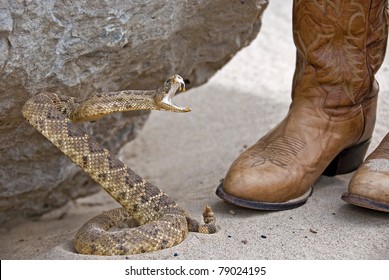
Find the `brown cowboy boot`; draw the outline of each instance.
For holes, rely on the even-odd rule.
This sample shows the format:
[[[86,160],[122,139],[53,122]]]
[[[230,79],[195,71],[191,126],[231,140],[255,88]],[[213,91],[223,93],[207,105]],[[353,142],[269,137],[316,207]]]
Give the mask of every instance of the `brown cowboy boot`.
[[[224,181],[217,189],[217,195],[228,202],[248,208],[268,210],[284,210],[300,206],[305,203],[311,193],[313,184],[321,174],[333,176],[353,171],[358,168],[363,161],[374,128],[378,87],[370,61],[367,57],[370,9],[378,0],[329,1],[295,0],[293,10],[293,32],[297,53],[297,60],[292,89],[292,102],[288,114],[281,123],[236,159],[228,171]]]
[[[389,212],[389,132],[384,138],[376,149],[368,157],[363,164],[352,177],[348,188],[348,192],[342,195],[343,200],[352,204],[363,207],[385,212]],[[372,67],[373,74],[377,72],[383,61],[386,48],[388,33],[388,1],[377,1],[372,7],[370,19],[370,35],[367,44],[368,58]]]
[[[377,148],[368,157],[363,164],[352,177],[348,188],[348,192],[342,195],[342,199],[347,202],[355,205],[380,211],[389,212],[389,132]]]

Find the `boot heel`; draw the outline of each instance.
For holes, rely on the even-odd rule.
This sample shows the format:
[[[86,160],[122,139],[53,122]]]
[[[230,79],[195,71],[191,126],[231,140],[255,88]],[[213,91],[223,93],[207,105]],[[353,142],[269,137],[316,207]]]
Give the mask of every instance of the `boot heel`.
[[[326,176],[333,176],[337,175],[344,174],[355,171],[363,162],[370,143],[370,138],[368,140],[344,150],[335,157],[322,174]]]

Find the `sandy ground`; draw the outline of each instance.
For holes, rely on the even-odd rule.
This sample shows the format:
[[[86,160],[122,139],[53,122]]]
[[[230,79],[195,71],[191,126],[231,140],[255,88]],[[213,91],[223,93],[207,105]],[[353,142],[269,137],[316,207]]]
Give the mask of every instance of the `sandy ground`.
[[[172,248],[153,253],[123,257],[93,257],[75,254],[71,244],[77,230],[85,221],[104,210],[116,207],[116,203],[102,191],[90,197],[77,200],[35,221],[27,222],[11,229],[0,229],[0,259],[7,259],[225,259],[389,259],[389,215],[348,205],[340,199],[341,193],[346,191],[351,174],[330,178],[321,176],[315,185],[314,193],[305,205],[297,209],[279,212],[264,212],[247,210],[224,203],[213,192],[233,160],[247,145],[251,145],[284,117],[290,102],[290,89],[294,66],[295,53],[291,35],[291,1],[272,0],[265,14],[261,33],[251,45],[243,50],[207,84],[177,97],[176,103],[192,106],[193,111],[188,114],[152,113],[149,120],[137,139],[121,150],[120,157],[137,172],[159,186],[195,216],[200,218],[203,206],[207,204],[211,205],[216,213],[220,231],[212,236],[190,233],[184,242]],[[389,59],[387,58],[377,77],[381,85],[378,118],[371,151],[389,130],[389,78]]]

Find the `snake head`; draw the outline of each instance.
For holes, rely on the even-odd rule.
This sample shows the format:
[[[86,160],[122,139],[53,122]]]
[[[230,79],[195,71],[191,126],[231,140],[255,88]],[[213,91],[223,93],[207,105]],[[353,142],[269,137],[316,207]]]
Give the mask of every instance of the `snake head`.
[[[156,98],[156,102],[159,107],[164,110],[176,112],[188,112],[192,110],[189,108],[181,107],[173,103],[172,99],[176,94],[177,92],[181,91],[185,91],[185,83],[183,79],[180,75],[176,74],[171,77],[167,79],[162,87],[158,90]]]

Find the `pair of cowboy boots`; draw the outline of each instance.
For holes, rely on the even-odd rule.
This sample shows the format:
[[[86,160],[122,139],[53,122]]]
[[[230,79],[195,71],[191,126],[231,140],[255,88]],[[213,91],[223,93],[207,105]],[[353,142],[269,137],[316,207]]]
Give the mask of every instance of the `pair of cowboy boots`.
[[[282,122],[252,146],[241,154],[232,164],[222,184],[216,190],[218,196],[230,203],[248,208],[266,210],[282,210],[294,208],[305,204],[312,191],[312,186],[320,175],[336,176],[357,170],[350,183],[348,192],[342,195],[342,199],[353,204],[382,211],[389,212],[389,133],[383,140],[376,150],[363,162],[373,133],[376,116],[378,84],[374,77],[384,59],[388,34],[388,0],[339,0],[333,1],[311,0],[295,0],[293,7],[293,36],[297,51],[296,64],[292,88],[292,102],[287,115]]]

